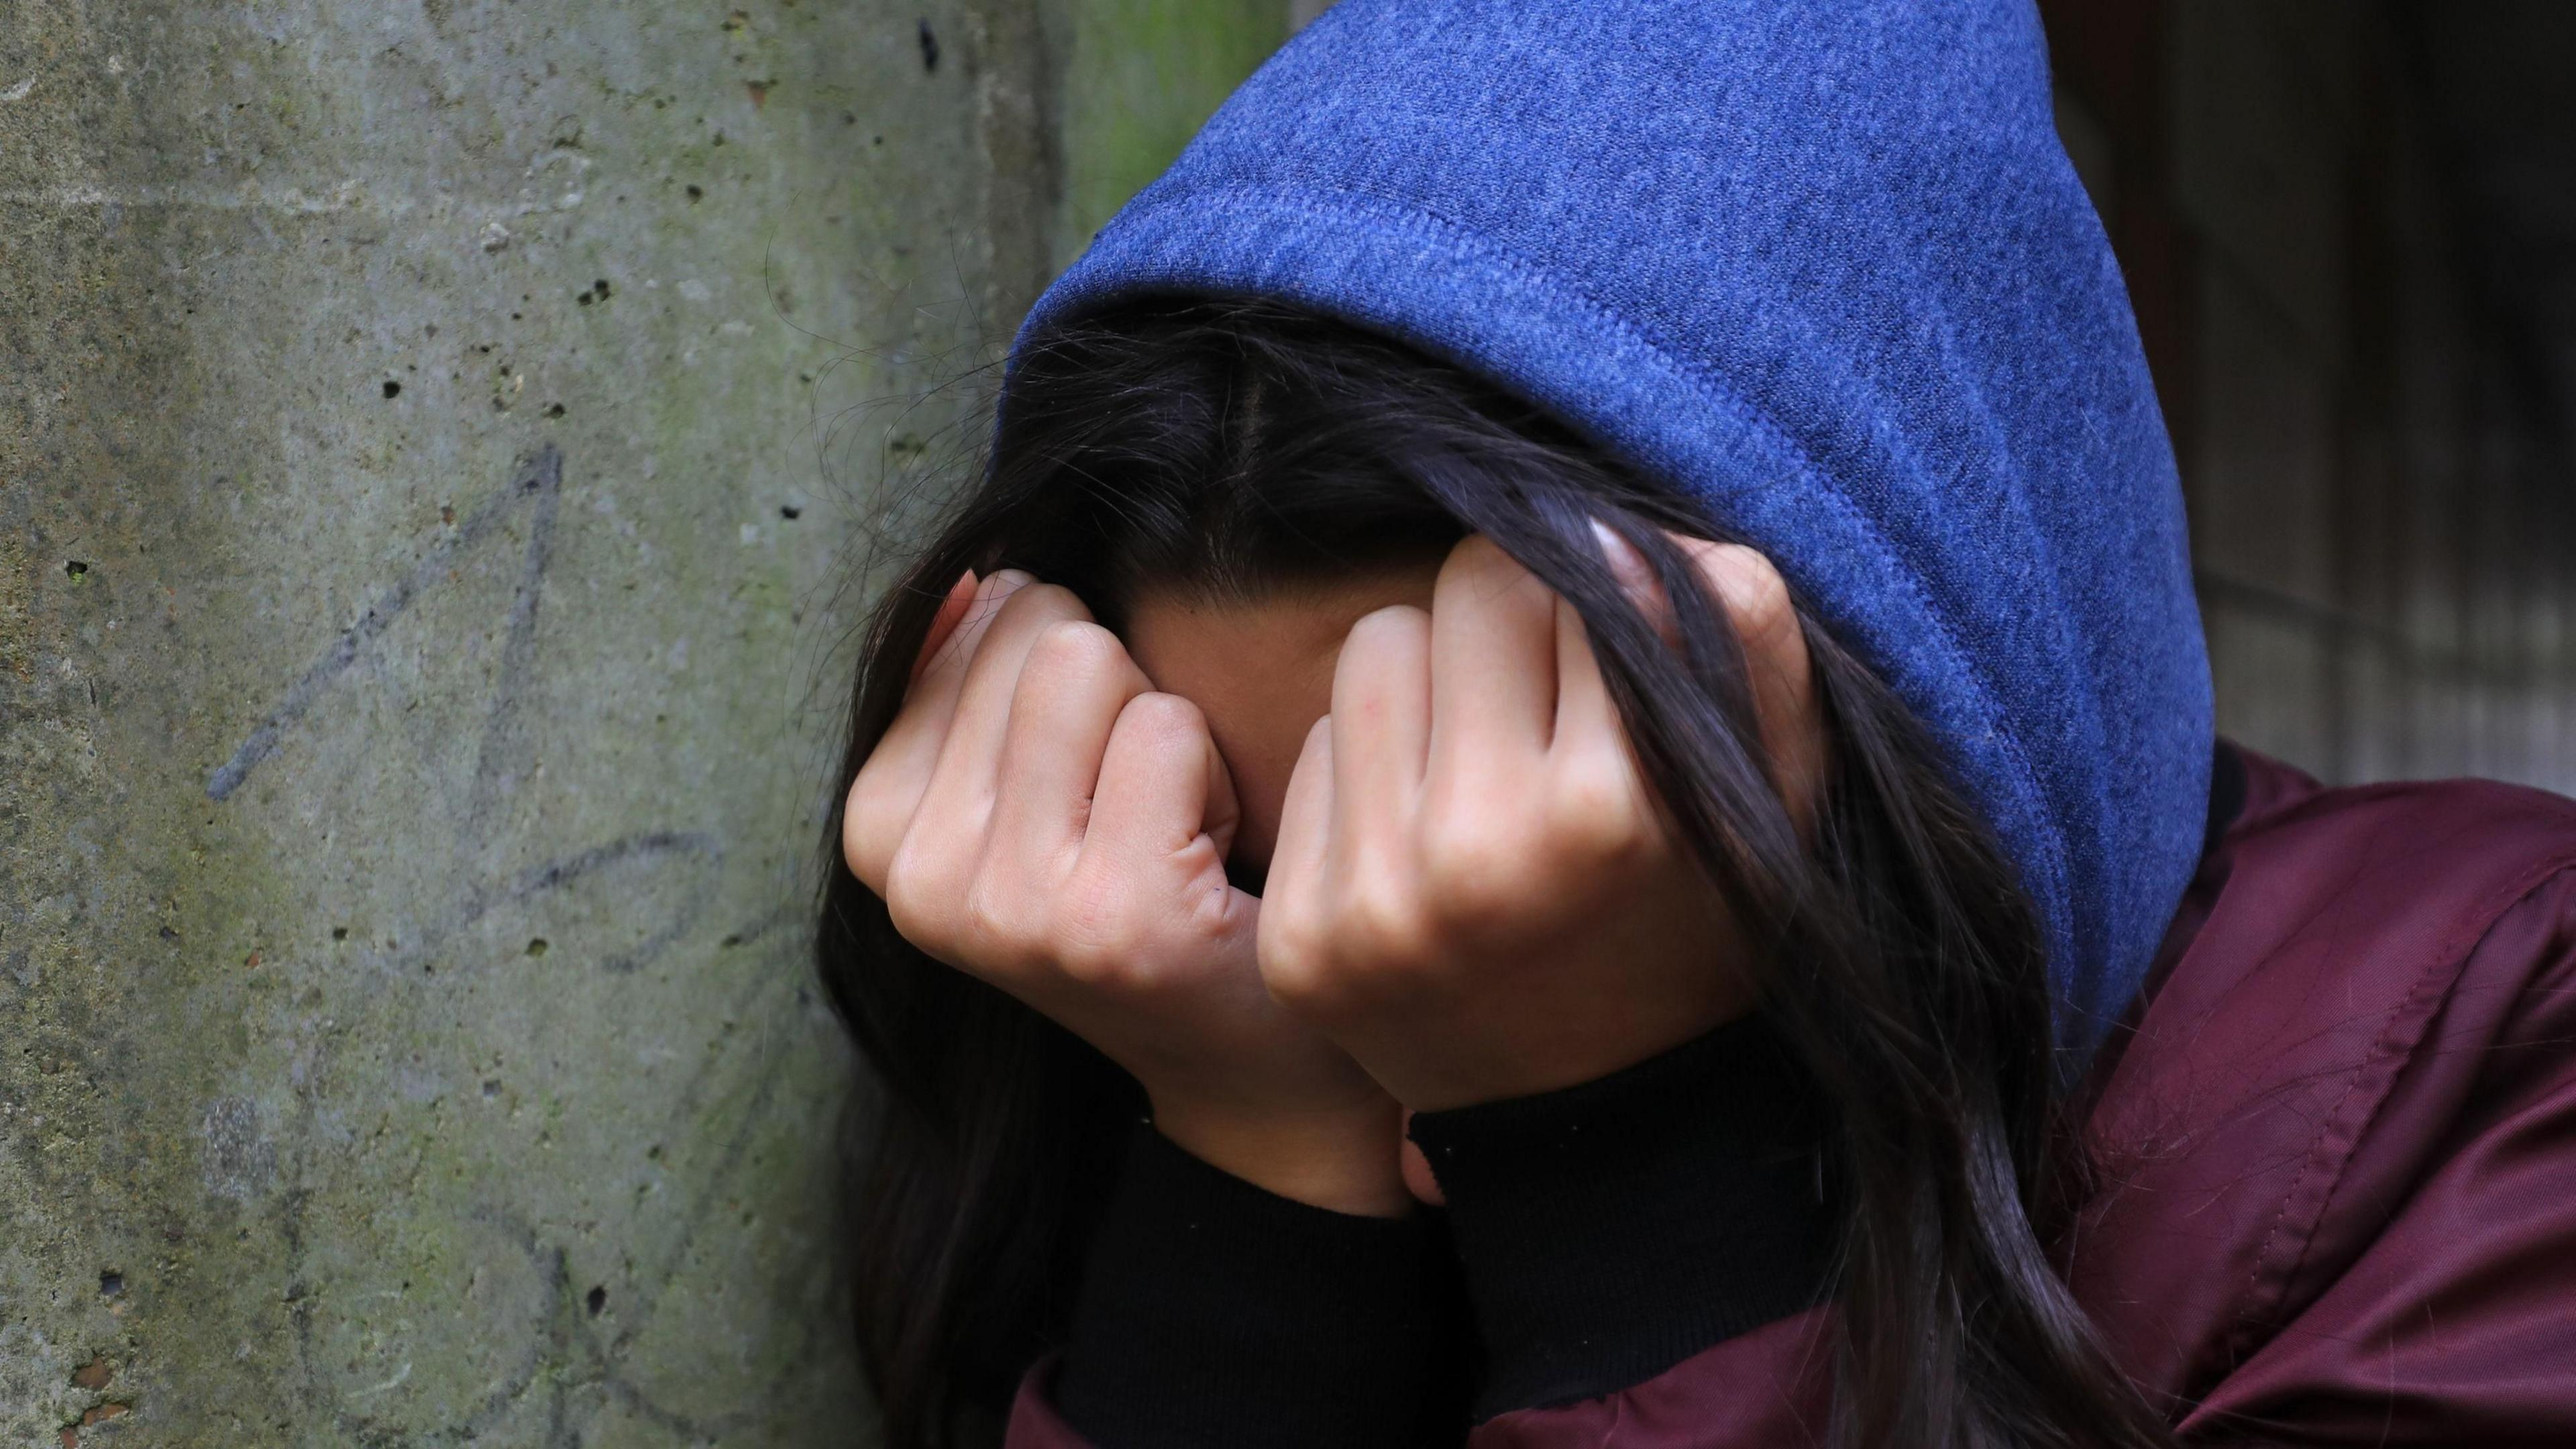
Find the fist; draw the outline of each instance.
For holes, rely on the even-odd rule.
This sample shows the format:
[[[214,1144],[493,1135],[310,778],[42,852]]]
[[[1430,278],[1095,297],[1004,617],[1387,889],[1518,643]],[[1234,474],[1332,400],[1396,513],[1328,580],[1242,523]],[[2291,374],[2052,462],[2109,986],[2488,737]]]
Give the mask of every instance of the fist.
[[[1230,780],[1196,706],[1152,687],[1121,645],[1070,592],[1007,570],[977,583],[969,574],[943,605],[900,713],[855,777],[845,812],[843,851],[853,873],[884,900],[896,931],[927,954],[1006,991],[1088,1041],[1139,1080],[1165,1133],[1208,1160],[1287,1194],[1363,1212],[1390,1200],[1395,1106],[1346,1055],[1266,993],[1254,958],[1259,901],[1230,884],[1224,868],[1238,813]],[[1370,1134],[1363,1169],[1330,1154],[1286,1150],[1308,1139],[1341,1143]]]
[[[1361,618],[1338,655],[1329,714],[1311,729],[1287,791],[1255,945],[1270,992],[1339,1042],[1407,1108],[1433,1110],[1541,1092],[1603,1076],[1703,1033],[1754,1004],[1746,941],[1714,887],[1664,823],[1574,609],[1486,538],[1470,537],[1443,564],[1430,610],[1395,606]],[[1745,643],[1775,781],[1803,819],[1824,749],[1802,634],[1780,575],[1751,549],[1679,538]],[[1665,609],[1644,562],[1624,542],[1605,537],[1615,569],[1651,618]]]

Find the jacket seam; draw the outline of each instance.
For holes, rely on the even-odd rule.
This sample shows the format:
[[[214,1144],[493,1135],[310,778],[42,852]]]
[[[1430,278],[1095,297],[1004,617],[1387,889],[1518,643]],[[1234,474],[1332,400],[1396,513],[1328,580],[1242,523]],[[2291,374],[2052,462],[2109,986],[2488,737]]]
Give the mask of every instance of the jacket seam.
[[[2446,1001],[2477,944],[2490,934],[2506,912],[2576,865],[2576,857],[2552,855],[2530,864],[2509,882],[2482,899],[2464,924],[2445,938],[2362,1060],[2352,1068],[2351,1080],[2327,1118],[2328,1134],[2286,1192],[2257,1257],[2246,1287],[2247,1307],[2232,1338],[2231,1353],[2241,1355],[2257,1325],[2269,1323],[2307,1263],[2317,1228],[2333,1203],[2353,1156],[2369,1133],[2420,1040],[2420,1030]],[[2373,1072],[2393,1061],[2402,1063],[2399,1070],[2386,1072],[2338,1145],[2329,1148],[2353,1098],[2362,1092]],[[2303,1225],[2290,1226],[2297,1202],[2323,1176],[2327,1179]],[[2296,1234],[2295,1248],[2283,1262],[2275,1247],[2289,1231]]]

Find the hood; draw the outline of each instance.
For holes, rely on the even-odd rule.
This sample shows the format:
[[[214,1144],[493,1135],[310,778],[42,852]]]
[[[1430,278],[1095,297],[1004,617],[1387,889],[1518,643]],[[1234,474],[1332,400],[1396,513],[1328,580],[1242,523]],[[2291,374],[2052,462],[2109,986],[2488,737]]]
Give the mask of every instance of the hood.
[[[1342,0],[1245,82],[1164,177],[1136,197],[1039,301],[1019,336],[1146,292],[1254,296],[1294,303],[1399,337],[1528,397],[1633,465],[1696,490],[1726,526],[1771,557],[1830,628],[1888,681],[1948,752],[1957,779],[2000,836],[2047,930],[2062,1046],[2085,1055],[2134,994],[2201,851],[2213,738],[2210,691],[2173,458],[2112,250],[2054,131],[2044,37],[2030,0],[1629,0]]]

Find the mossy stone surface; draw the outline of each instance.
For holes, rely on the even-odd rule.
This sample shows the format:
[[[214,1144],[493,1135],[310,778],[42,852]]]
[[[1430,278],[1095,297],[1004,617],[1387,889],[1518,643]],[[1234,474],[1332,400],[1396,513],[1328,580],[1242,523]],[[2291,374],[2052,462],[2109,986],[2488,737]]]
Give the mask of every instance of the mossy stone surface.
[[[884,567],[869,540],[935,501],[972,434],[975,384],[942,385],[988,360],[1056,263],[1071,176],[1090,205],[1186,134],[1167,96],[1077,77],[1138,25],[1185,107],[1214,104],[1259,47],[1176,41],[1182,8],[1051,9],[1032,0],[723,0],[713,5],[632,0],[146,0],[116,6],[0,6],[0,1442],[156,1445],[851,1445],[870,1436],[842,1325],[831,1185],[854,1066],[810,979],[808,921],[854,622]]]

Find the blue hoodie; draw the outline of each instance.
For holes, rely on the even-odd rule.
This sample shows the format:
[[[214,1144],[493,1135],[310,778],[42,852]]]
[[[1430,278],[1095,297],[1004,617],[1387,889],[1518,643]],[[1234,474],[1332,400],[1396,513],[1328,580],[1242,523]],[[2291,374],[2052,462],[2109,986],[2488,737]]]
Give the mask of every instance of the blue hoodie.
[[[2030,0],[1345,0],[1289,43],[1231,98],[1166,175],[1131,201],[1038,303],[1019,337],[1146,292],[1263,297],[1297,304],[1396,336],[1522,393],[1637,467],[1694,489],[1725,527],[1770,556],[1829,627],[1887,680],[1948,751],[1958,778],[1997,831],[2045,923],[2069,1066],[2084,1057],[2134,993],[2200,854],[2212,748],[2211,700],[2174,463],[2114,256],[2054,131],[2044,37]]]

